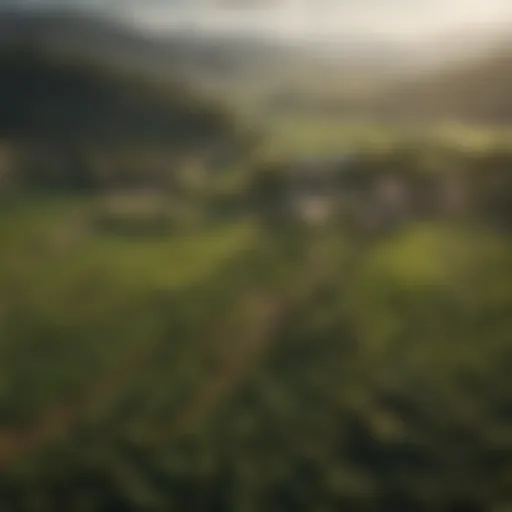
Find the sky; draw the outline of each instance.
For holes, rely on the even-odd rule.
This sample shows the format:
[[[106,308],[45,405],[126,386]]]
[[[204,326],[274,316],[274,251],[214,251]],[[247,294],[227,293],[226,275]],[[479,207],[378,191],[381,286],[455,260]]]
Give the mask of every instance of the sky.
[[[359,36],[375,35],[398,39],[413,38],[462,29],[486,27],[495,23],[500,24],[509,23],[512,29],[512,0],[16,0],[17,5],[23,4],[29,7],[58,3],[67,7],[72,5],[109,11],[134,22],[140,27],[150,31],[163,32],[178,28],[187,27],[206,32],[257,34],[288,38],[336,38],[341,34]],[[0,0],[0,4],[10,2],[15,0]]]

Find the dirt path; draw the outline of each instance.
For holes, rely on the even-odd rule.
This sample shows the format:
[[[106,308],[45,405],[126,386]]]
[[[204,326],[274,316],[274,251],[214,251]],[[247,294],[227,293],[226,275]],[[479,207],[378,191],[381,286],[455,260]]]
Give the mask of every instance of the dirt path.
[[[222,356],[223,360],[214,373],[210,375],[196,395],[177,416],[177,420],[158,436],[159,440],[172,438],[189,432],[200,425],[204,419],[233,394],[244,380],[251,375],[253,369],[255,369],[274,339],[274,334],[286,308],[275,297],[264,293],[256,293],[246,298],[244,302],[237,308],[236,314],[242,314],[243,324],[238,332],[228,332],[223,334],[224,340],[219,340],[224,347]]]
[[[235,389],[244,376],[250,373],[251,367],[256,364],[271,338],[271,334],[278,322],[282,309],[272,296],[259,292],[253,292],[240,301],[230,314],[235,317],[242,313],[242,321],[238,331],[230,334],[230,338],[224,340],[222,360],[215,374],[211,375],[196,397],[178,414],[176,422],[165,431],[165,437],[178,435],[186,432],[195,426]],[[90,389],[85,391],[83,395],[72,400],[49,407],[32,426],[24,429],[12,428],[0,430],[0,469],[4,469],[36,452],[49,442],[63,437],[81,423],[95,403],[106,396],[118,393],[130,379],[142,362],[153,353],[155,346],[144,344],[124,358],[113,371],[111,370]]]
[[[256,291],[247,292],[214,328],[217,333],[212,338],[211,344],[218,357],[216,368],[203,382],[192,398],[176,416],[176,420],[153,437],[157,442],[171,439],[194,430],[223,402],[227,400],[251,374],[273,342],[281,320],[291,306],[290,300],[299,300],[310,292],[320,282],[326,278],[321,255],[312,247],[294,285],[298,284],[297,294],[294,299],[277,296],[276,292]],[[119,393],[137,370],[141,362],[154,353],[155,344],[141,344],[91,387],[78,397],[65,403],[59,403],[51,407],[28,429],[13,428],[0,430],[0,469],[4,469],[36,452],[50,442],[63,437],[84,421],[92,407],[107,396]]]

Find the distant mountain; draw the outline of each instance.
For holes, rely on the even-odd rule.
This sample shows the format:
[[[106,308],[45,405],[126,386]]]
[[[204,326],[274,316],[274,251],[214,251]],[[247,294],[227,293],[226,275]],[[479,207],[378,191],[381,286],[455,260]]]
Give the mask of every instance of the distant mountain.
[[[384,37],[373,36],[359,37],[354,33],[340,34],[333,40],[310,40],[304,41],[259,37],[255,35],[207,33],[185,29],[175,29],[165,33],[151,34],[117,18],[94,14],[90,11],[43,8],[17,9],[12,6],[8,9],[0,9],[0,44],[31,44],[64,52],[98,56],[122,65],[136,67],[164,76],[173,72],[183,76],[225,78],[229,75],[261,76],[261,72],[271,73],[304,66],[311,70],[318,64],[320,70],[328,66],[341,72],[359,71],[374,76],[390,76],[414,71],[428,65],[455,58],[458,54],[474,53],[501,37],[488,27],[476,32],[443,35],[436,39],[402,41]]]
[[[72,55],[91,56],[116,64],[158,73],[164,76],[173,72],[179,74],[216,74],[220,76],[226,73],[274,62],[276,66],[280,57],[291,49],[288,45],[270,42],[257,38],[245,38],[214,36],[183,30],[157,36],[148,34],[116,19],[75,10],[66,11],[61,9],[25,10],[10,9],[0,10],[0,46],[30,45]]]
[[[45,9],[40,11],[34,9],[28,10],[9,9],[0,11],[0,45],[6,47],[30,46],[38,49],[80,58],[91,58],[96,61],[101,60],[106,63],[129,68],[133,70],[157,71],[163,76],[170,72],[172,54],[167,46],[154,39],[133,31],[114,21],[109,19],[75,11]]]
[[[95,15],[74,10],[66,11],[62,9],[22,10],[12,9],[0,11],[0,47],[30,47],[65,56],[70,59],[99,61],[113,67],[145,74],[150,81],[181,81],[232,98],[237,92],[280,90],[316,77],[320,80],[329,75],[330,79],[342,69],[344,73],[353,68],[367,71],[369,60],[365,58],[358,59],[354,56],[371,53],[371,49],[364,45],[359,50],[351,43],[344,52],[338,52],[334,65],[327,52],[311,45],[305,46],[296,43],[235,35],[206,34],[187,30],[177,30],[158,35],[150,35],[116,19]]]
[[[386,116],[420,120],[425,119],[442,119],[494,123],[508,123],[512,122],[512,53],[512,46],[507,48],[466,61],[462,64],[454,65],[436,73],[425,74],[388,92],[378,110]]]
[[[11,9],[0,10],[0,46],[31,46],[72,58],[100,61],[111,66],[144,74],[149,81],[182,81],[229,98],[251,94],[270,102],[271,108],[299,97],[299,103],[318,102],[329,110],[332,101],[341,103],[340,113],[357,111],[376,99],[378,114],[415,115],[439,112],[446,114],[474,111],[480,105],[479,117],[497,117],[492,112],[502,109],[500,101],[508,101],[496,89],[501,87],[506,71],[498,68],[507,64],[493,57],[510,39],[507,30],[489,27],[439,35],[423,40],[413,38],[408,42],[376,37],[359,38],[352,34],[340,34],[335,41],[289,41],[242,35],[210,34],[182,29],[156,35],[144,32],[120,20],[78,11],[58,9]],[[466,89],[464,80],[473,85]],[[472,108],[462,107],[469,102]],[[470,75],[461,79],[461,73]],[[461,67],[461,72],[451,71]]]

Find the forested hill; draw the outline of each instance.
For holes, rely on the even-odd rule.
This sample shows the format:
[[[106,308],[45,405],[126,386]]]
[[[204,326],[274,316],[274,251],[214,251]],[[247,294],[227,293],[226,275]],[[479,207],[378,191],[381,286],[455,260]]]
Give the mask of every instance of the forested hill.
[[[72,58],[91,58],[116,67],[139,71],[151,72],[153,77],[161,76],[168,77],[176,66],[172,61],[173,53],[168,45],[161,44],[158,40],[144,35],[108,18],[73,10],[67,11],[63,9],[33,9],[29,10],[4,9],[0,8],[0,47],[13,47],[27,44]]]
[[[141,76],[121,73],[91,61],[78,61],[25,47],[3,51],[0,55],[0,138],[3,146],[22,147],[25,160],[31,154],[39,181],[50,184],[52,181],[43,169],[62,168],[66,180],[73,184],[79,176],[73,174],[81,167],[79,182],[93,184],[97,170],[91,168],[93,161],[108,161],[112,172],[112,161],[122,155],[133,162],[135,155],[150,154],[168,162],[172,155],[177,156],[187,152],[206,149],[232,142],[234,123],[230,113],[221,105],[180,86],[158,86],[150,84]],[[141,165],[140,173],[152,174],[147,163]]]

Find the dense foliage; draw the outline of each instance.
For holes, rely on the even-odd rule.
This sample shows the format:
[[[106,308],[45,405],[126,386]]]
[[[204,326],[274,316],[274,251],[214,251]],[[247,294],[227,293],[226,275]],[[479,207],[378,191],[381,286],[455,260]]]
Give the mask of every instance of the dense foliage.
[[[157,86],[138,76],[121,71],[115,71],[91,61],[73,60],[60,55],[26,46],[5,49],[0,56],[0,140],[14,155],[16,162],[10,178],[13,184],[41,188],[94,189],[132,184],[151,186],[162,186],[170,181],[178,165],[193,153],[210,155],[225,150],[227,145],[237,146],[234,120],[226,109],[182,86]]]

